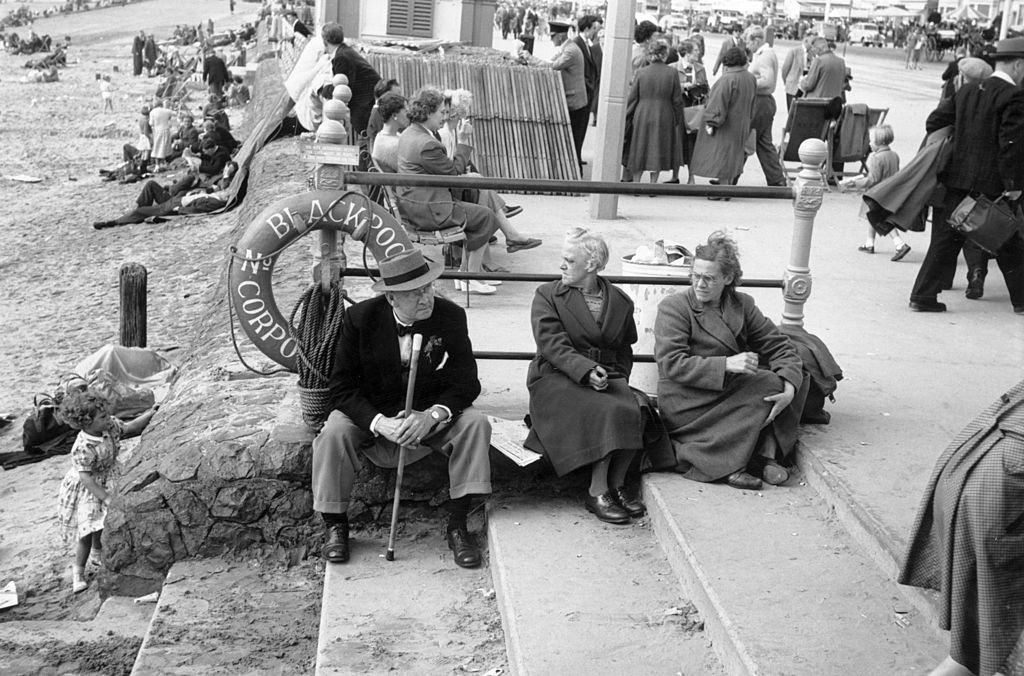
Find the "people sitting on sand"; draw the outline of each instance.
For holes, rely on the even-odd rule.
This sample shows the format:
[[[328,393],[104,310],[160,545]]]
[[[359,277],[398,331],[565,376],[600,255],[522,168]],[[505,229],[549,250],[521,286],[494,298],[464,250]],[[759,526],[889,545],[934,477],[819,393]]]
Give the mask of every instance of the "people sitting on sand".
[[[250,89],[244,82],[243,78],[239,76],[233,76],[232,81],[229,85],[226,93],[226,97],[228,105],[233,107],[238,106],[243,106],[247,105],[251,97]]]
[[[179,215],[208,213],[224,207],[229,199],[231,182],[237,170],[237,164],[230,160],[225,166],[223,172],[217,179],[204,181],[200,175],[194,172],[190,172],[173,184],[165,187],[153,180],[147,181],[136,200],[136,207],[116,219],[107,221],[98,221],[93,224],[93,229],[104,229],[123,225],[143,223],[148,219],[154,222],[171,215]]]
[[[685,292],[671,294],[660,302],[655,323],[655,355],[659,370],[658,399],[661,414],[672,440],[678,462],[677,470],[692,480],[708,482],[724,479],[728,485],[742,489],[759,489],[763,481],[778,486],[790,478],[784,466],[790,462],[797,440],[797,429],[808,387],[801,361],[789,339],[758,309],[752,297],[736,290],[742,279],[737,243],[720,230],[696,249],[691,275],[691,287]]]
[[[646,513],[644,502],[625,488],[626,473],[636,455],[645,448],[645,428],[655,424],[629,386],[628,380],[633,365],[632,346],[638,339],[632,299],[597,274],[606,267],[610,255],[606,242],[598,233],[579,227],[567,231],[561,255],[561,280],[542,284],[536,291],[530,315],[537,351],[527,374],[531,428],[524,446],[547,457],[559,477],[586,466],[590,468],[590,485],[584,506],[601,521],[624,525]],[[667,442],[661,454],[667,457],[669,466],[675,462]]]
[[[197,152],[200,146],[200,131],[194,124],[194,120],[191,114],[184,112],[179,117],[179,125],[172,135],[171,150],[167,160],[172,161],[182,156],[183,152],[187,148]]]
[[[183,150],[182,157],[189,167],[189,171],[207,176],[211,176],[221,173],[230,160],[232,151],[225,146],[217,144],[212,138],[208,137],[200,140],[198,153],[189,148]]]

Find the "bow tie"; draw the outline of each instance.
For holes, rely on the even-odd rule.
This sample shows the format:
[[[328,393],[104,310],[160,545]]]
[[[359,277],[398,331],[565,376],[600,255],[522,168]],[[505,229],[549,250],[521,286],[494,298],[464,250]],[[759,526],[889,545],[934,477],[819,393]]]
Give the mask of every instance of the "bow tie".
[[[397,333],[399,337],[403,337],[407,335],[411,335],[416,332],[415,325],[404,325],[396,323],[396,327]]]

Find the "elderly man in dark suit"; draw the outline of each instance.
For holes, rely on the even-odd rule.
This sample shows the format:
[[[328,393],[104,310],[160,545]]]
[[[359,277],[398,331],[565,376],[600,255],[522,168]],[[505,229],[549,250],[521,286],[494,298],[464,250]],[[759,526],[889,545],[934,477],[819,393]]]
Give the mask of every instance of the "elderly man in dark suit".
[[[830,44],[826,38],[818,36],[814,39],[811,45],[811,52],[815,55],[807,74],[799,80],[799,88],[807,98],[825,98],[830,99],[843,96],[846,84],[846,65],[844,60],[833,52]]]
[[[337,342],[334,367],[330,382],[333,411],[313,444],[312,481],[314,510],[322,514],[326,525],[326,541],[321,553],[328,562],[344,563],[349,558],[347,511],[356,476],[365,459],[381,467],[397,467],[400,446],[407,446],[407,463],[415,462],[435,451],[448,457],[451,505],[445,536],[457,565],[469,568],[480,566],[480,549],[468,533],[467,522],[472,496],[491,493],[489,453],[490,425],[486,416],[471,407],[481,390],[464,310],[444,298],[435,298],[433,284],[443,270],[443,263],[427,260],[419,250],[406,250],[380,261],[381,278],[372,288],[384,294],[350,307]],[[403,416],[414,334],[423,336],[416,377],[411,415]]]
[[[998,41],[994,55],[996,71],[984,81],[965,85],[951,98],[943,99],[925,122],[928,133],[949,126],[954,126],[951,161],[937,176],[946,189],[944,204],[934,213],[931,243],[911,293],[909,307],[917,312],[943,312],[947,307],[937,299],[964,243],[964,237],[946,224],[949,215],[966,196],[984,195],[993,200],[1002,197],[1010,201],[1020,200],[1024,186],[1024,93],[1020,88],[1024,75],[1024,37]],[[1024,314],[1024,239],[1016,232],[999,250],[995,259],[1005,279],[1014,313]]]
[[[344,74],[348,79],[348,85],[353,93],[348,105],[350,109],[352,129],[357,136],[365,131],[374,102],[374,87],[381,78],[375,69],[368,63],[364,57],[344,41],[344,30],[341,25],[333,22],[324,25],[321,34],[326,53],[330,54],[333,74]]]

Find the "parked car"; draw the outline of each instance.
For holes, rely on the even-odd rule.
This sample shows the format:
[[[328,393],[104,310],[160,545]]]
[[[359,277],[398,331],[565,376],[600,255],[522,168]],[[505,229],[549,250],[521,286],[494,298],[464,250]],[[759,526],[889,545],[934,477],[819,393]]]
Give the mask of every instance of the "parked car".
[[[742,13],[736,10],[720,10],[716,12],[720,17],[720,22],[717,29],[718,33],[728,33],[736,29],[742,30],[745,26],[745,19]]]
[[[884,39],[877,24],[864,22],[853,24],[850,29],[849,36],[849,41],[853,43],[858,43],[864,46],[871,46],[882,47],[884,43]]]

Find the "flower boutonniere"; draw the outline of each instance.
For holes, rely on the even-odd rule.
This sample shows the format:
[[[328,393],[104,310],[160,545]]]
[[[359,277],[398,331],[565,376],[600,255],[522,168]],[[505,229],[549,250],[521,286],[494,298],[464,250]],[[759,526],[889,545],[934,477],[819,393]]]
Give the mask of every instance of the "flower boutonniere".
[[[430,336],[421,351],[421,359],[429,366],[434,369],[438,368],[443,362],[445,351],[443,344],[443,339],[439,336]]]

